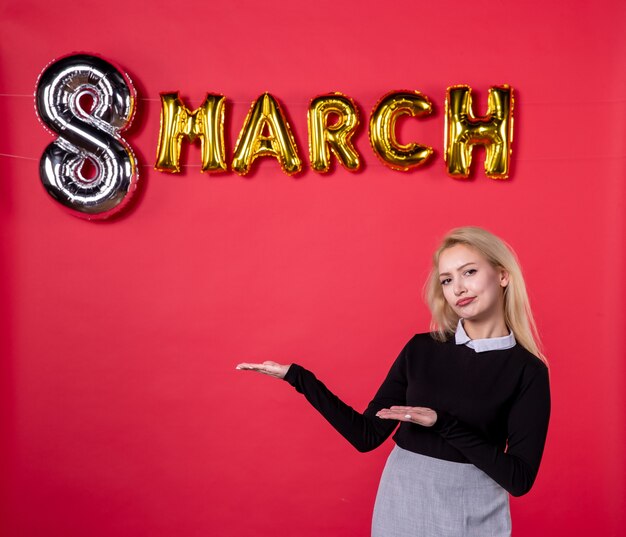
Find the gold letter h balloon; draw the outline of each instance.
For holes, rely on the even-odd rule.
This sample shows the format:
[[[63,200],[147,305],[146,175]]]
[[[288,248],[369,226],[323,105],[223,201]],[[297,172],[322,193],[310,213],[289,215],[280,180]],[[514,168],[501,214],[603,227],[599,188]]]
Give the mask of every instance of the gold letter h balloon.
[[[454,86],[448,89],[446,98],[445,157],[449,174],[454,177],[467,178],[470,172],[473,147],[478,144],[486,146],[485,173],[490,178],[503,179],[508,177],[513,129],[513,89],[506,85],[490,88],[488,96],[488,111],[486,116],[477,118],[473,115],[472,108],[471,88],[467,86]]]

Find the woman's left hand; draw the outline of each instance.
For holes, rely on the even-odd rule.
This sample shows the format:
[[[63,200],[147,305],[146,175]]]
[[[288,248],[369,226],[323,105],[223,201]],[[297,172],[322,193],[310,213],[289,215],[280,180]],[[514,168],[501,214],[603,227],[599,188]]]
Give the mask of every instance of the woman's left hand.
[[[423,407],[393,406],[387,409],[382,409],[375,415],[382,419],[390,419],[418,424],[427,427],[433,426],[437,420],[437,414],[433,409]]]

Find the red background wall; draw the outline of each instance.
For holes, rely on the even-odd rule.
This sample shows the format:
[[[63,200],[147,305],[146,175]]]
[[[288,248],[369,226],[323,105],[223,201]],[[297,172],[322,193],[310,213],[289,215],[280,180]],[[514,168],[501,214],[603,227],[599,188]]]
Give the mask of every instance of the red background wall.
[[[515,536],[618,536],[624,529],[624,236],[626,12],[622,1],[435,2],[225,2],[45,2],[6,0],[0,5],[0,200],[1,506],[0,533],[9,536],[121,536],[367,535],[377,482],[392,441],[371,454],[359,455],[286,384],[233,369],[238,361],[271,359],[305,364],[354,407],[364,408],[401,347],[414,333],[428,330],[429,315],[420,297],[432,250],[448,228],[469,224],[482,225],[507,239],[519,253],[552,370],[553,414],[543,465],[533,491],[511,501]],[[32,96],[38,74],[50,60],[73,51],[96,52],[124,66],[141,96],[136,121],[126,137],[141,161],[140,189],[131,207],[114,220],[94,224],[69,215],[45,194],[38,177],[38,159],[52,137],[37,123]],[[159,91],[180,90],[190,108],[198,106],[207,90],[227,96],[227,150],[230,155],[251,101],[269,90],[285,107],[303,157],[307,157],[306,110],[310,98],[339,90],[357,101],[363,123],[355,142],[365,162],[362,173],[316,174],[307,167],[296,177],[285,176],[274,159],[258,159],[250,176],[200,174],[199,147],[185,149],[185,171],[177,177],[153,171],[159,124]],[[510,83],[516,92],[513,168],[509,181],[491,181],[478,166],[473,180],[461,181],[447,177],[442,159],[445,87],[465,83],[475,88],[475,113],[484,114],[489,86]],[[437,156],[428,168],[404,174],[384,168],[369,148],[366,126],[372,107],[383,94],[396,89],[417,89],[429,96],[436,108],[431,119],[402,121],[400,139],[433,145]]]

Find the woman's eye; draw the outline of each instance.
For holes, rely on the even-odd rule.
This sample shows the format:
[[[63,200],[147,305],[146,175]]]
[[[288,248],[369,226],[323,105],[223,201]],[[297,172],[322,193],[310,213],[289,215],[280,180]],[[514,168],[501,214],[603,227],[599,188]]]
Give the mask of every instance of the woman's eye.
[[[465,272],[466,275],[471,275],[477,272],[477,269],[470,269]]]
[[[450,283],[451,279],[449,278],[445,279],[440,281],[441,285],[448,285],[446,284]]]

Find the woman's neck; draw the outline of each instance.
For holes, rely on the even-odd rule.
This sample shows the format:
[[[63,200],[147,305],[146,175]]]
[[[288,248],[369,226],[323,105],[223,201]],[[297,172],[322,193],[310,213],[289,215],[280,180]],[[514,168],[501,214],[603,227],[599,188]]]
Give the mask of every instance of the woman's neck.
[[[466,319],[463,320],[463,328],[470,339],[482,339],[508,336],[510,332],[505,323],[503,318],[489,321],[485,321],[479,322]]]

